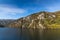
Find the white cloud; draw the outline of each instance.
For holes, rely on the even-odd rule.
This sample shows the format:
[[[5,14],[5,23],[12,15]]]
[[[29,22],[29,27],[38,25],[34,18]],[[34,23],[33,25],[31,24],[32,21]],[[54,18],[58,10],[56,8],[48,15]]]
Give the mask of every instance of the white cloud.
[[[26,11],[24,9],[12,8],[4,7],[0,7],[0,13],[5,14],[13,14],[14,15],[18,13],[24,13]]]
[[[25,13],[26,11],[26,10],[19,8],[15,8],[6,6],[0,5],[0,19],[4,19],[11,18],[9,19],[13,18],[14,15],[19,14]],[[13,15],[12,17],[9,15]]]
[[[53,12],[58,11],[60,11],[60,8],[59,4],[53,4],[55,5],[46,6],[47,11]]]
[[[53,12],[56,11],[60,11],[60,7],[49,7],[48,6],[47,11]]]

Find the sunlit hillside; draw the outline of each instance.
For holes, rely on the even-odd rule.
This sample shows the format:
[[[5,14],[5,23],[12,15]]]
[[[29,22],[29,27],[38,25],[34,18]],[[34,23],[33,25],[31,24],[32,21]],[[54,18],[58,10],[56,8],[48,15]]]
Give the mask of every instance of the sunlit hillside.
[[[43,29],[47,28],[54,29],[60,28],[60,11],[54,12],[47,12],[44,11],[36,13],[26,16],[28,17],[25,17],[18,19],[15,21],[7,25],[10,27],[25,28],[38,28]]]

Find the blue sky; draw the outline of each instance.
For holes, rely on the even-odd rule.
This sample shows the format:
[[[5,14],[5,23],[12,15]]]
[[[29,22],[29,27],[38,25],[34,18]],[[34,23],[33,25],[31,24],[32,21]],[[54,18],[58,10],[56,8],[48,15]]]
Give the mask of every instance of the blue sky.
[[[58,11],[60,10],[60,0],[0,0],[0,19],[17,19],[23,17],[24,17],[33,13],[43,11],[47,11],[51,12]]]

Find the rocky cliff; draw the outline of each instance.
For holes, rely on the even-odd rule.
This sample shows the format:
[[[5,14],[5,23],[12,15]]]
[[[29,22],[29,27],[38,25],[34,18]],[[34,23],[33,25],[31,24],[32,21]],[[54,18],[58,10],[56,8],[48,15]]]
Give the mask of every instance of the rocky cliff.
[[[22,18],[18,19],[15,21],[7,25],[8,26],[14,28],[43,28],[41,29],[50,28],[60,28],[60,11],[54,12],[47,12],[43,11],[41,12],[35,13]]]

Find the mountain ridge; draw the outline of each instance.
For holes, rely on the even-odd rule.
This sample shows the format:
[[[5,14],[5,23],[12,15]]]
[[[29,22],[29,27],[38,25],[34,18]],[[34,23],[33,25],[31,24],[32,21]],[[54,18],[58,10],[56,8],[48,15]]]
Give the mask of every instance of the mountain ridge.
[[[21,18],[16,20],[15,22],[8,24],[8,26],[14,28],[14,27],[17,28],[39,28],[43,29],[48,28],[60,28],[60,27],[58,27],[54,26],[55,25],[59,22],[55,22],[60,20],[60,18],[59,20],[60,16],[60,11],[56,12],[49,12],[43,11],[41,12],[36,13],[26,16],[27,17],[23,17]],[[53,26],[55,27],[49,27],[52,26]],[[60,25],[59,24],[59,26],[60,26]]]
[[[25,17],[24,17],[17,19],[14,20],[10,19],[12,20],[8,19],[9,20],[5,19],[1,20],[0,18],[0,26],[2,27],[15,28],[32,28],[36,29],[34,28],[43,29],[59,29],[60,27],[60,11],[52,12],[41,11],[41,12],[34,13]]]

